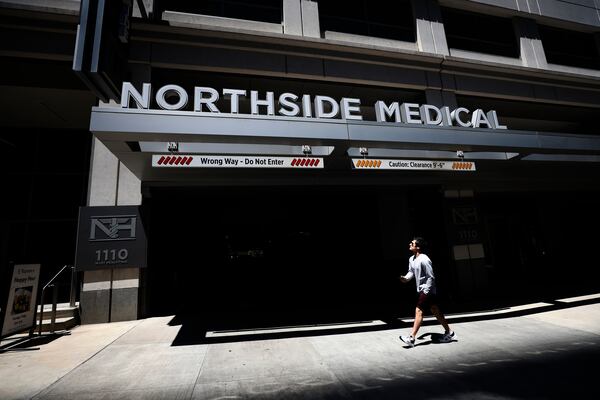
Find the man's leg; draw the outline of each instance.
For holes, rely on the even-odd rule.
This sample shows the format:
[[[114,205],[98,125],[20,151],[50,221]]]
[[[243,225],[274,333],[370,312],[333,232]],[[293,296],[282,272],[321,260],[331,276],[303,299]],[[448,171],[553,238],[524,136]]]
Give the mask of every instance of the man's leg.
[[[426,309],[429,302],[428,295],[420,291],[415,311],[415,320],[413,325],[412,336],[414,338],[416,338],[417,333],[422,323],[423,319],[423,310]]]
[[[421,325],[423,320],[423,311],[418,307],[416,307],[415,312],[415,318],[413,326],[412,334],[411,334],[413,338],[416,338],[417,333],[420,328]]]
[[[444,328],[446,333],[450,332],[450,328],[447,322],[443,313],[442,313],[437,305],[433,304],[430,308],[432,312],[438,321]]]

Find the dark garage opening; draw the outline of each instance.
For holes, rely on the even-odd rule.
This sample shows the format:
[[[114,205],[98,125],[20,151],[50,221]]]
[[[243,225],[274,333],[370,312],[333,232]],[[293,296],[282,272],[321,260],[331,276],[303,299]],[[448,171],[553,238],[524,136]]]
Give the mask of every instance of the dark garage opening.
[[[440,191],[435,189],[408,190],[379,187],[358,187],[272,186],[268,187],[231,187],[151,188],[151,195],[143,202],[149,219],[149,265],[146,271],[146,311],[148,315],[177,315],[200,320],[216,329],[372,320],[411,314],[414,306],[414,285],[401,285],[397,278],[406,271],[408,254],[407,245],[413,234],[428,235],[436,245],[439,258],[446,256],[445,235],[442,226]]]

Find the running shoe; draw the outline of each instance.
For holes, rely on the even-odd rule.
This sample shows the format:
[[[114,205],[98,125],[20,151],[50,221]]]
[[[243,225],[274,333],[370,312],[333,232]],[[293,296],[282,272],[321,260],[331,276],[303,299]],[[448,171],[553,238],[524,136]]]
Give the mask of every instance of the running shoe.
[[[439,341],[443,343],[451,342],[455,340],[457,340],[457,336],[454,331],[449,331],[444,334]]]
[[[410,347],[414,347],[415,345],[415,340],[413,336],[399,336],[400,340],[402,341]]]

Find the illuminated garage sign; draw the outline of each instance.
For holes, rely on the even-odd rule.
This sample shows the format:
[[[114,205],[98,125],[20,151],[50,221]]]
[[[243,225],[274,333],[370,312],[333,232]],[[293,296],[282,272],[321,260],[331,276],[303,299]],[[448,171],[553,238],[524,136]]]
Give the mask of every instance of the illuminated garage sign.
[[[190,112],[216,114],[223,112],[226,107],[229,114],[240,114],[240,101],[249,97],[251,115],[258,115],[326,119],[362,120],[361,109],[361,99],[343,97],[339,102],[330,96],[304,94],[300,96],[292,93],[283,93],[276,99],[274,92],[270,91],[263,93],[253,90],[249,91],[249,96],[247,90],[225,88],[220,92],[213,88],[196,86],[193,91],[193,106]],[[482,109],[469,110],[463,107],[452,109],[446,106],[440,107],[427,104],[407,103],[376,101],[373,105],[377,122],[388,123],[420,124],[434,126],[454,126],[476,128],[507,129],[507,126],[500,124],[495,109],[486,112]],[[170,84],[161,87],[155,94],[154,99],[159,108],[165,110],[186,110],[189,97],[187,91],[181,86]],[[128,109],[132,100],[137,108],[150,110],[152,88],[150,83],[144,83],[141,94],[130,82],[124,82],[122,88],[121,107]],[[222,95],[225,99],[224,105],[216,105]]]
[[[152,155],[152,167],[175,168],[189,167],[202,168],[297,168],[306,169],[323,168],[324,163],[323,158],[309,157],[288,157],[266,156],[233,156],[211,155]]]
[[[431,170],[448,171],[469,172],[477,170],[474,162],[456,161],[411,160],[387,159],[352,159],[352,165],[354,169],[388,170]]]

